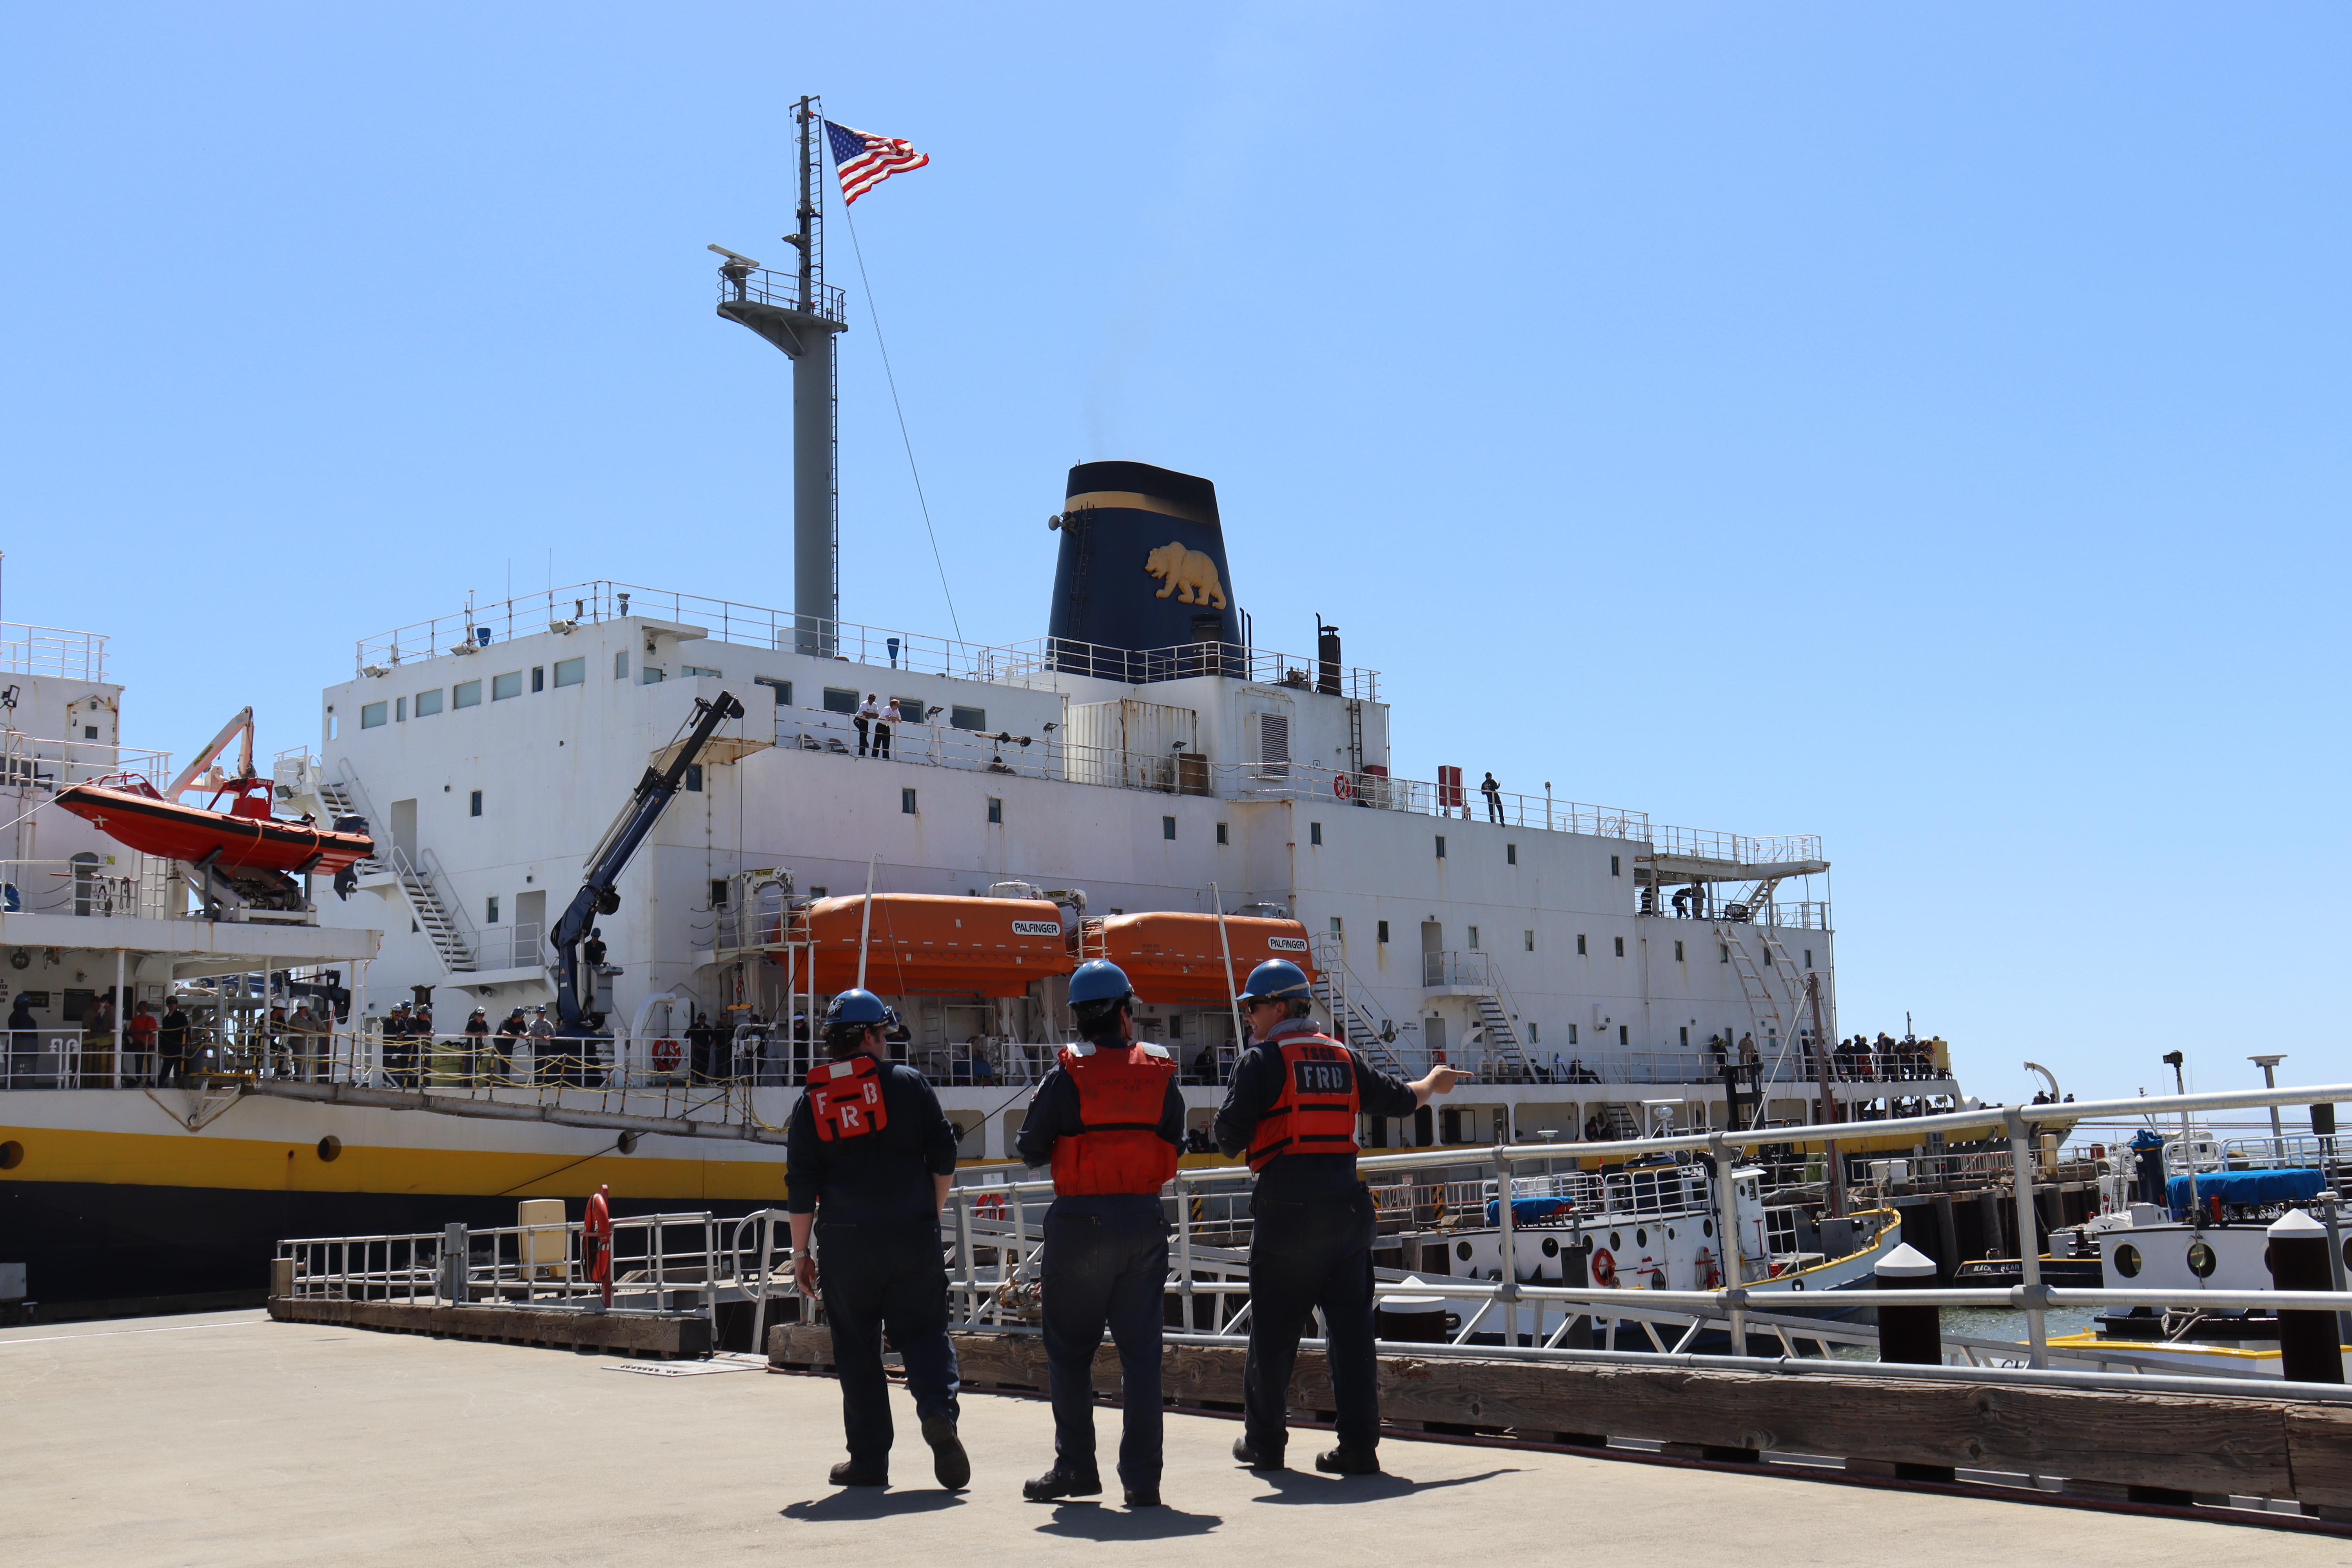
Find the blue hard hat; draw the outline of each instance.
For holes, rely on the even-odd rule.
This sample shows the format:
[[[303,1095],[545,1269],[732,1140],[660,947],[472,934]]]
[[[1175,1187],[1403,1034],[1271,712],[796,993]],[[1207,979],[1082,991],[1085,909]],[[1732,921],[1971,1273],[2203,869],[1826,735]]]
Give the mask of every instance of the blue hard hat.
[[[843,1024],[870,1026],[886,1025],[893,1020],[892,1011],[876,995],[868,991],[854,988],[836,994],[828,1008],[825,1019],[827,1026]]]
[[[1242,1005],[1272,1000],[1306,999],[1311,996],[1310,984],[1303,972],[1297,964],[1286,960],[1275,959],[1263,962],[1253,970],[1238,1000]]]
[[[1096,959],[1083,963],[1075,971],[1069,983],[1067,1001],[1074,1005],[1095,1002],[1115,1000],[1131,995],[1132,987],[1129,978],[1119,967],[1107,960]]]

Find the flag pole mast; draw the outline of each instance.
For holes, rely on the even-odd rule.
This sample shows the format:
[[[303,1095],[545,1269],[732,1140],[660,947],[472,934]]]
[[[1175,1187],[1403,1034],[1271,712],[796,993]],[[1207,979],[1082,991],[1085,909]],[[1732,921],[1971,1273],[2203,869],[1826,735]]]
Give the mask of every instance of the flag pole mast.
[[[816,256],[821,215],[817,207],[816,164],[821,156],[816,141],[818,100],[812,95],[802,97],[797,106],[800,137],[799,247],[799,263],[797,272],[799,303],[803,311],[811,311],[815,300],[814,286],[818,280]]]

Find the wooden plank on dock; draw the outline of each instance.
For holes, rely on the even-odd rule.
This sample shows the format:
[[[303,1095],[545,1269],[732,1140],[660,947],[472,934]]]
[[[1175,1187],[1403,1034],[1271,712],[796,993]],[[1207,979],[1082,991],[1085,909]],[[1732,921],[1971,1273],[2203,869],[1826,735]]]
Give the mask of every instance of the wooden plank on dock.
[[[1783,1374],[1616,1363],[1482,1361],[1452,1357],[1386,1356],[1381,1360],[1381,1414],[1388,1422],[1505,1428],[1537,1436],[1572,1433],[1692,1446],[1701,1450],[1797,1452],[1893,1465],[1949,1466],[2197,1493],[2292,1497],[2329,1506],[2352,1503],[2352,1410],[2252,1398],[1906,1379],[1856,1370]],[[1163,1351],[1163,1394],[1180,1404],[1240,1404],[1245,1352],[1241,1347],[1169,1345]],[[953,1336],[966,1384],[1046,1386],[1043,1342],[1035,1336],[966,1332]],[[827,1330],[791,1324],[770,1331],[772,1363],[822,1369],[832,1364]],[[1288,1398],[1293,1410],[1329,1410],[1333,1405],[1322,1354],[1303,1349]],[[1097,1392],[1117,1395],[1120,1382],[1116,1351],[1107,1343],[1097,1353],[1092,1374]]]
[[[596,1314],[508,1307],[273,1297],[267,1305],[272,1317],[282,1321],[300,1321],[562,1347],[678,1356],[701,1356],[711,1352],[710,1324],[707,1317]]]

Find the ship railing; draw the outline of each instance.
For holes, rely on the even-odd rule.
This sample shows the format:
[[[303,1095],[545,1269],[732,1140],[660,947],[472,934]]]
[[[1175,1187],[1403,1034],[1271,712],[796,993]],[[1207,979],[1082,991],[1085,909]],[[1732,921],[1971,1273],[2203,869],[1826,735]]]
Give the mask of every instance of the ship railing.
[[[763,269],[752,269],[735,279],[722,269],[719,283],[719,300],[721,306],[732,302],[754,302],[804,313],[828,321],[845,322],[845,292],[840,288],[812,280],[810,296],[804,298],[796,271]]]
[[[2327,1165],[2345,1162],[2346,1151],[2336,1136],[2309,1134],[2256,1138],[2231,1138],[2221,1142],[2221,1165],[2227,1170],[2267,1169]]]
[[[1685,915],[1680,911],[1655,908],[1655,889],[1644,888],[1642,891],[1643,905],[1635,911],[1640,917],[1693,921],[1712,924],[1718,921],[1764,927],[1823,931],[1832,931],[1831,906],[1827,900],[1770,900],[1758,906],[1734,900],[1715,905],[1711,913]],[[1670,936],[1674,928],[1662,934]]]
[[[0,729],[0,789],[51,792],[73,784],[107,784],[138,776],[152,783],[172,778],[171,752],[116,745],[86,739],[55,739],[37,736],[12,729]]]
[[[1374,1284],[1378,1296],[1443,1297],[1477,1304],[1452,1332],[1447,1349],[1484,1356],[1587,1359],[1617,1357],[1615,1323],[1641,1328],[1652,1353],[1685,1354],[1701,1329],[1719,1325],[1731,1342],[1729,1357],[1690,1356],[1691,1364],[1749,1366],[1750,1333],[1775,1340],[1789,1357],[1807,1340],[1826,1358],[1836,1344],[1870,1344],[1874,1332],[1796,1317],[1821,1299],[1799,1279],[1777,1279],[1780,1265],[1740,1246],[1738,1274],[1712,1287],[1640,1289],[1529,1283],[1526,1270],[1540,1271],[1541,1250],[1522,1251],[1515,1205],[1486,1205],[1496,1192],[1572,1194],[1582,1214],[1564,1216],[1570,1233],[1640,1198],[1630,1184],[1643,1170],[1604,1173],[1601,1203],[1586,1209],[1591,1167],[1667,1155],[1691,1163],[1649,1167],[1663,1204],[1669,1175],[1693,1202],[1676,1211],[1714,1222],[1718,1234],[1740,1234],[1739,1182],[1753,1167],[1752,1152],[1780,1142],[1834,1142],[1855,1132],[1851,1122],[1626,1139],[1598,1144],[1507,1145],[1361,1155],[1358,1167],[1393,1225],[1409,1214],[1447,1241],[1467,1227],[1495,1233],[1502,1263],[1492,1280],[1445,1275],[1407,1279],[1400,1268]],[[2141,1305],[2352,1312],[2352,1291],[2055,1289],[2042,1283],[2039,1255],[2028,1249],[2020,1288],[1836,1290],[1838,1306],[1937,1305],[2023,1311],[2027,1342],[1979,1341],[1958,1347],[1971,1376],[1987,1365],[2010,1369],[2019,1379],[2158,1391],[2177,1370],[2126,1347],[2051,1348],[2045,1321],[2053,1309]],[[943,1226],[955,1311],[962,1327],[1026,1330],[1035,1321],[1034,1255],[1054,1187],[1014,1167],[958,1173]],[[1178,1342],[1244,1344],[1248,1311],[1245,1232],[1236,1207],[1252,1180],[1245,1167],[1181,1167],[1162,1194],[1170,1224],[1173,1319],[1198,1331],[1170,1336]],[[1923,1133],[1979,1128],[1989,1114],[2007,1127],[2013,1204],[2021,1235],[2035,1235],[2034,1147],[2025,1107],[1999,1107],[1927,1119]],[[2189,1109],[2329,1102],[2352,1098],[2352,1084],[2082,1103],[2081,1115],[2142,1115]],[[2199,1390],[2352,1400],[2345,1386],[2195,1376],[2179,1380]],[[1882,1206],[1853,1216],[1869,1222],[1866,1253],[1890,1247],[1900,1236],[1901,1212]],[[1570,1338],[1599,1319],[1612,1325],[1603,1350],[1570,1348]],[[1443,1197],[1454,1216],[1449,1226],[1420,1220],[1423,1193]],[[1672,1347],[1655,1330],[1669,1319],[1682,1325]],[[1887,1368],[1905,1376],[1935,1377],[1938,1367]],[[1559,1252],[1558,1224],[1536,1227]],[[1793,1214],[1767,1235],[1796,1235]],[[1399,1353],[1420,1353],[1428,1346],[1399,1343]]]
[[[0,622],[0,672],[104,682],[107,635],[12,622]]]
[[[185,885],[171,860],[123,847],[109,857],[91,850],[63,858],[0,860],[0,910],[37,914],[57,914],[96,919],[184,919],[191,914]]]
[[[1379,700],[1379,670],[1330,664],[1299,655],[1224,641],[1197,641],[1147,649],[1136,649],[1055,637],[1008,645],[1010,658],[1001,679],[1024,685],[1063,675],[1077,675],[1131,686],[1192,679],[1222,678],[1359,700]]]

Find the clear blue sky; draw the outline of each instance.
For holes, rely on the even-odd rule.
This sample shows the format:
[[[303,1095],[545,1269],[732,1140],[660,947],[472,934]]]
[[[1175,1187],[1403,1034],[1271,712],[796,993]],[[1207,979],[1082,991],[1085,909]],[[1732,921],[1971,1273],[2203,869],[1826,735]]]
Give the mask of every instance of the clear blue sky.
[[[2285,1049],[2293,1079],[2352,1077],[2340,993],[2344,846],[2348,15],[2324,5],[1350,5],[709,7],[406,5],[16,7],[0,58],[5,616],[112,632],[131,738],[185,752],[250,700],[271,751],[310,738],[318,687],[350,673],[353,638],[492,595],[596,576],[789,605],[782,358],[711,313],[711,240],[772,260],[790,221],[788,100],[818,89],[840,121],[912,140],[935,160],[858,204],[871,300],[836,222],[833,277],[852,292],[843,375],[844,615],[943,633],[950,627],[875,352],[879,306],[965,636],[995,642],[1043,633],[1063,469],[1089,458],[1140,458],[1219,483],[1236,588],[1265,645],[1306,649],[1319,611],[1396,701],[1401,772],[1449,763],[1697,827],[1822,833],[1834,860],[1844,1025],[1945,1033],[1978,1093],[2015,1099],[2030,1056],[2087,1095],[2156,1086],[2163,1050],[2186,1048],[2204,1088],[2249,1082],[2245,1053]]]

